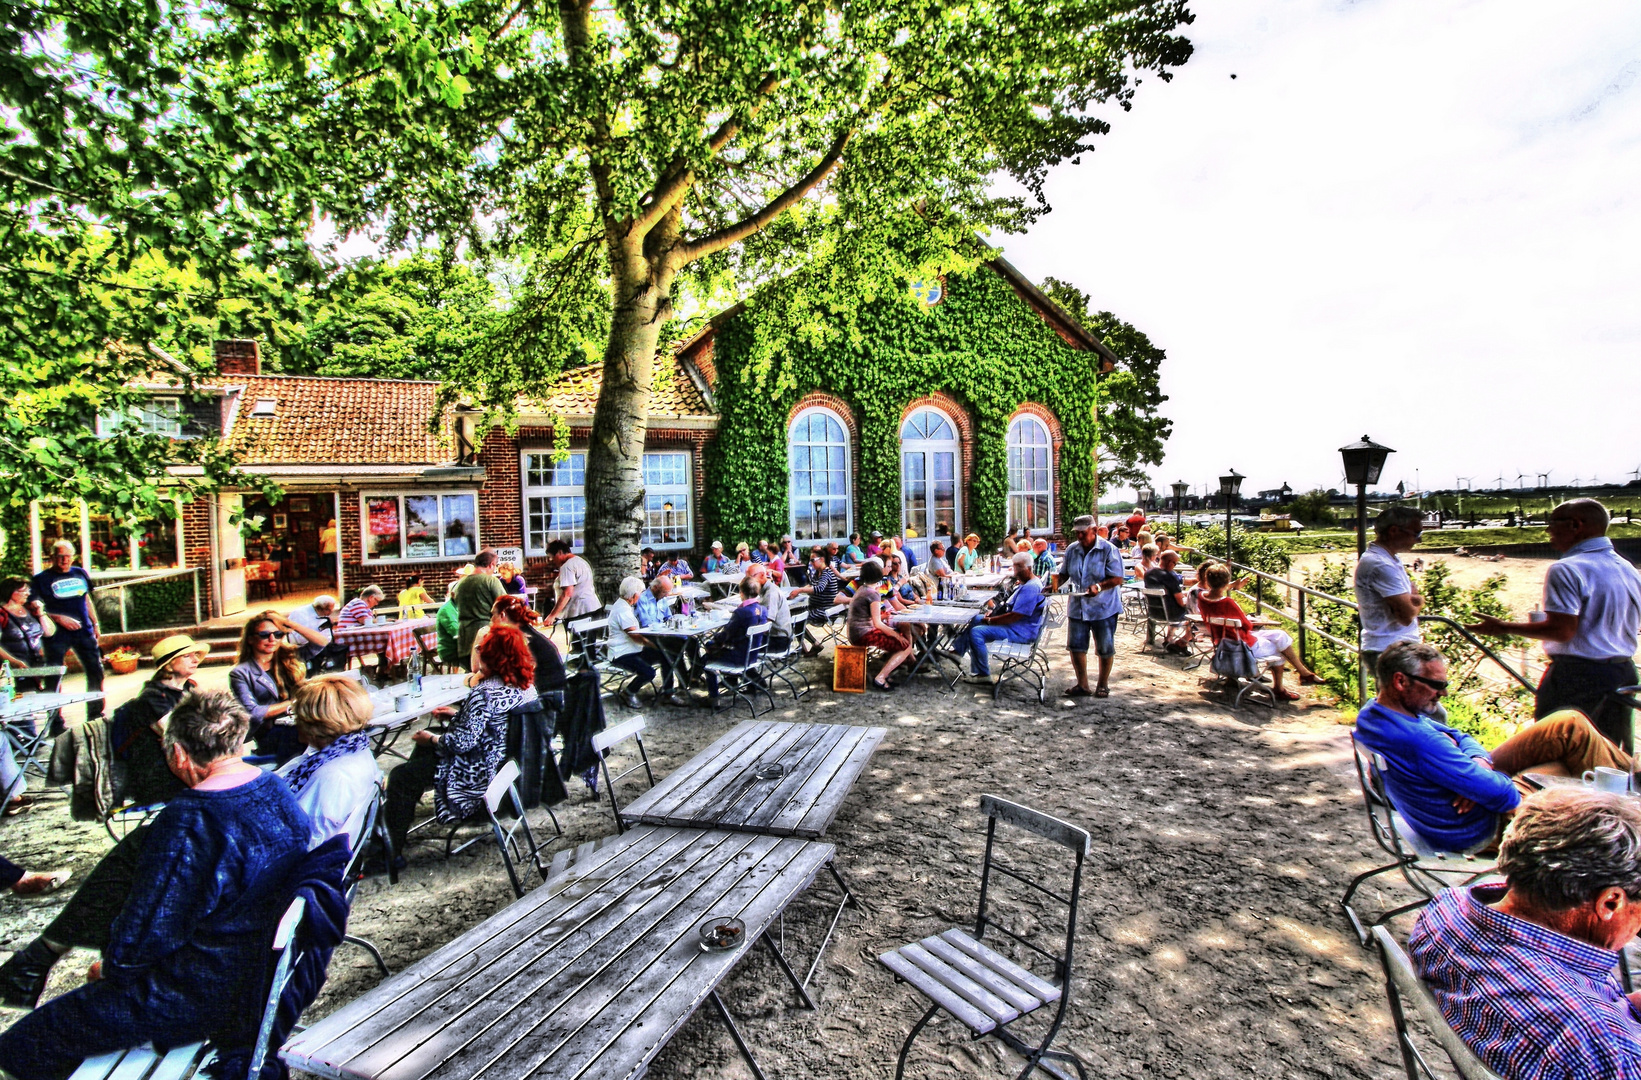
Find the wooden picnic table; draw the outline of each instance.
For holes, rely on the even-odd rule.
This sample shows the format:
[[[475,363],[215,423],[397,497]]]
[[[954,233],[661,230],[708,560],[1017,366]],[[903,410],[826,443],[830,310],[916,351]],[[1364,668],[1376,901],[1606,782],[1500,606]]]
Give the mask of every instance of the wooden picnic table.
[[[721,828],[783,836],[822,837],[826,832],[863,769],[887,733],[885,728],[750,720],[737,725],[620,812],[627,823]],[[780,775],[758,776],[761,767],[779,764]]]
[[[498,1080],[637,1077],[700,1005],[709,1000],[756,1073],[757,1065],[717,993],[717,987],[760,939],[769,948],[807,1006],[811,1002],[767,931],[834,856],[833,846],[824,842],[713,830],[640,826],[589,849],[531,893],[292,1038],[279,1051],[291,1067],[334,1080]],[[703,951],[699,928],[735,916],[746,924],[739,944],[724,951]]]

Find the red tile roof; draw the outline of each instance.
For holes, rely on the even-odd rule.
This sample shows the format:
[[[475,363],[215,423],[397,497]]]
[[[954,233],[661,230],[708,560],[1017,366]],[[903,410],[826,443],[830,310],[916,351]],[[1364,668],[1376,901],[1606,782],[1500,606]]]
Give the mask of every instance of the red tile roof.
[[[244,464],[429,465],[450,463],[456,452],[446,430],[436,435],[428,430],[428,420],[437,413],[437,383],[426,381],[330,378],[274,375],[218,375],[206,384],[221,387],[243,387],[227,442]],[[261,399],[277,401],[272,417],[251,416]]]
[[[534,398],[520,398],[517,407],[521,413],[562,416],[588,416],[592,414],[601,388],[602,368],[600,364],[591,364],[564,372],[546,395]],[[715,414],[705,401],[696,385],[677,358],[656,367],[649,409],[649,416],[664,418],[691,417],[711,417]]]

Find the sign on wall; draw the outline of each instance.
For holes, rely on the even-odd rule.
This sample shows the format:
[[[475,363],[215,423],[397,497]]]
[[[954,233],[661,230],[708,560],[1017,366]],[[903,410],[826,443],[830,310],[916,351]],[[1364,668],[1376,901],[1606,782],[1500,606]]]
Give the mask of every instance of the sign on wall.
[[[499,564],[510,563],[519,568],[524,567],[524,550],[520,547],[496,547],[495,550]]]

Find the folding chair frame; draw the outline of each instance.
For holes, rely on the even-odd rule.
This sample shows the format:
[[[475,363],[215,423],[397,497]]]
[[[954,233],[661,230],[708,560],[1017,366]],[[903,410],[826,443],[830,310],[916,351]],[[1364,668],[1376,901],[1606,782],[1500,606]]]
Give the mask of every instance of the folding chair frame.
[[[1069,1076],[1043,1059],[1069,1062],[1082,1080],[1088,1078],[1085,1066],[1073,1052],[1051,1048],[1070,1005],[1078,904],[1084,863],[1089,854],[1090,836],[1085,830],[1022,805],[988,794],[981,797],[981,811],[987,814],[987,837],[973,941],[982,942],[988,925],[1020,945],[1052,961],[1060,991],[1057,1010],[1042,1040],[1034,1046],[1007,1029],[1007,1021],[975,1037],[992,1036],[1026,1058],[1026,1066],[1018,1075],[1023,1080],[1037,1068],[1060,1080],[1069,1080]],[[1064,953],[1055,953],[1014,932],[988,914],[988,896],[993,872],[1009,877],[1067,907]],[[1076,854],[1069,895],[1060,894],[1013,867],[1003,864],[994,854],[998,820],[1069,848]],[[912,1044],[921,1031],[943,1007],[933,1003],[912,1029],[901,1049],[896,1068],[896,1080],[902,1080]],[[1016,1019],[1036,1011],[1032,1008]]]
[[[1500,1080],[1463,1043],[1445,1019],[1429,990],[1419,978],[1408,957],[1383,926],[1375,925],[1372,931],[1385,977],[1385,986],[1397,1042],[1408,1080],[1440,1080],[1412,1040],[1406,1018],[1407,1006],[1411,1007],[1431,1030],[1462,1080]]]
[[[1368,947],[1374,930],[1400,915],[1423,908],[1442,889],[1471,883],[1495,871],[1495,867],[1472,856],[1440,853],[1427,858],[1412,848],[1397,826],[1394,806],[1384,785],[1382,772],[1378,764],[1364,759],[1364,751],[1352,734],[1353,755],[1372,835],[1376,845],[1394,861],[1366,871],[1353,878],[1339,902],[1361,944]],[[1369,880],[1391,872],[1399,872],[1410,888],[1421,895],[1419,899],[1384,912],[1371,922],[1365,924],[1351,902],[1359,888]]]
[[[640,768],[645,772],[649,787],[653,788],[655,780],[642,737],[648,725],[643,717],[634,717],[614,727],[592,734],[592,746],[599,759],[599,767],[603,773],[606,789],[619,834],[625,831],[615,792],[616,784]],[[607,751],[630,738],[636,743],[641,762],[612,777],[608,761]]]
[[[742,665],[720,660],[708,661],[703,668],[714,673],[719,677],[723,690],[730,691],[731,699],[728,705],[714,705],[714,713],[733,709],[737,702],[744,702],[754,718],[760,714],[752,694],[761,693],[768,699],[770,710],[776,708],[773,695],[766,683],[762,685],[753,682],[750,677],[765,667],[765,656],[771,624],[766,622],[748,628],[747,635],[746,660]]]
[[[1045,646],[1052,631],[1064,624],[1064,608],[1057,609],[1048,596],[1037,613],[1043,618],[1038,633],[1031,641],[1023,656],[1019,654],[1022,642],[994,642],[989,653],[1001,662],[997,679],[993,686],[993,700],[997,700],[1004,683],[1020,680],[1036,692],[1039,702],[1045,702],[1050,662]]]
[[[566,622],[566,631],[570,648],[570,666],[578,664],[584,669],[598,671],[601,693],[617,692],[632,673],[611,663],[608,653],[608,614],[599,613],[580,616]]]
[[[380,818],[384,794],[382,781],[378,782],[357,835],[352,838],[353,847],[344,878],[345,892],[350,908],[359,886],[365,875],[365,867],[372,840],[379,840],[393,879],[396,883],[396,872],[392,871],[393,859],[391,840]],[[391,974],[378,948],[367,939],[351,934],[345,934],[343,942],[365,949],[375,962],[384,978]]]
[[[483,833],[453,847],[456,836],[463,827],[483,821],[487,823],[502,855],[516,897],[522,897],[524,889],[514,862],[524,862],[522,851],[517,850],[517,833],[522,829],[529,848],[531,859],[544,881],[545,873],[541,858],[541,849],[530,828],[515,782],[519,774],[517,762],[509,760],[500,767],[486,790],[483,816],[476,813],[450,827],[444,841],[446,858],[466,851],[484,839]],[[510,798],[516,818],[511,826],[503,827],[498,815],[504,795]],[[420,822],[409,831],[413,835],[438,823],[436,815]],[[562,827],[551,808],[547,807],[547,812],[555,830],[555,840],[563,836]]]

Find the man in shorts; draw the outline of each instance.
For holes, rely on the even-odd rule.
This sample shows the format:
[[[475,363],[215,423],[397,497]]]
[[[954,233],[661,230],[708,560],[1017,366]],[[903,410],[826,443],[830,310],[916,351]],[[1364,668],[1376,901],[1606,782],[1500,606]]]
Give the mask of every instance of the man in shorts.
[[[1109,697],[1109,678],[1114,658],[1116,625],[1122,609],[1120,591],[1124,578],[1124,567],[1120,552],[1110,541],[1098,535],[1096,521],[1091,515],[1082,515],[1074,521],[1073,528],[1078,540],[1068,546],[1061,567],[1054,580],[1056,589],[1068,583],[1073,586],[1069,600],[1067,642],[1077,683],[1065,692],[1068,697],[1092,696],[1102,698]],[[1092,689],[1088,686],[1087,653],[1091,640],[1098,658],[1098,681]]]

